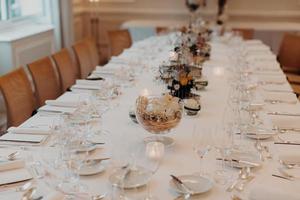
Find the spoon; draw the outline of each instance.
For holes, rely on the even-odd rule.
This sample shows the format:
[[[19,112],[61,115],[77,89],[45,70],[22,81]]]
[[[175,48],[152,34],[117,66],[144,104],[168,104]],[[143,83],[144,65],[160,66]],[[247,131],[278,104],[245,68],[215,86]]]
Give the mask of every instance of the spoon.
[[[99,194],[101,195],[95,195],[91,197],[91,200],[99,200],[103,199],[106,195],[107,194],[101,194],[103,195]]]
[[[258,151],[259,152],[260,160],[263,161],[265,160],[263,154],[263,152],[264,150],[262,145],[261,142],[257,141],[256,140],[255,147]]]
[[[293,169],[294,168],[299,166],[296,164],[291,164],[284,162],[286,161],[280,160],[279,159],[280,164],[281,164],[285,167],[289,169]]]
[[[22,196],[21,200],[33,200],[33,197],[36,192],[36,187],[33,187],[31,188],[25,192]]]
[[[28,190],[32,185],[33,184],[30,180],[30,182],[28,182],[21,186],[15,189],[16,192],[20,192]]]

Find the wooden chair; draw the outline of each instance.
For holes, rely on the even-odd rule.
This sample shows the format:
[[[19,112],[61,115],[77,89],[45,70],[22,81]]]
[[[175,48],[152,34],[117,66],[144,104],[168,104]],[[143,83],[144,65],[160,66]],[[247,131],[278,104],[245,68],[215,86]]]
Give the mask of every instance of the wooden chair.
[[[97,43],[95,39],[91,37],[89,37],[85,39],[85,41],[88,47],[90,52],[91,62],[93,67],[94,67],[98,66],[100,62],[100,58],[99,53],[97,46]]]
[[[159,35],[163,35],[169,33],[170,29],[167,27],[156,27],[156,34]]]
[[[237,32],[244,38],[242,39],[249,40],[253,39],[254,33],[254,29],[246,29],[238,28],[234,28],[233,31]]]
[[[50,58],[46,56],[46,58],[41,59],[34,62],[28,65],[28,68],[32,76],[35,88],[36,98],[37,96],[37,102],[39,107],[44,105],[46,100],[52,99],[56,99],[57,97],[61,95],[61,87],[57,73]]]
[[[63,92],[67,91],[71,86],[75,84],[76,80],[76,68],[75,64],[72,59],[68,50],[66,49],[62,49],[62,50],[52,55],[52,57],[55,63],[59,73],[60,83],[62,87],[63,88],[61,88]]]
[[[0,86],[5,102],[6,106],[7,118],[7,127],[14,126],[18,126],[32,116],[35,109],[35,98],[32,90],[31,85],[26,73],[22,67],[16,70],[5,75],[0,78]]]
[[[284,72],[289,73],[296,74],[300,74],[300,35],[290,33],[286,33],[283,38],[280,48],[278,56],[278,60],[280,63]]]
[[[84,41],[79,41],[81,42],[77,42],[74,46],[73,44],[73,48],[75,55],[75,56],[80,67],[80,77],[83,79],[87,78],[91,72],[95,69],[95,66],[93,66],[89,48],[86,42]]]
[[[108,37],[110,44],[111,56],[116,56],[122,53],[124,49],[129,48],[132,44],[132,40],[130,34],[128,30],[116,30],[112,31],[109,31],[108,33]]]

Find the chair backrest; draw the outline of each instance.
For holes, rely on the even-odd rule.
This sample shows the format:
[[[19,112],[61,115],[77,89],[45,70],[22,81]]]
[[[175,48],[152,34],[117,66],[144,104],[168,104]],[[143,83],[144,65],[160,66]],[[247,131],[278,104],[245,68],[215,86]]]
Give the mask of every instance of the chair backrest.
[[[62,50],[52,55],[52,57],[55,63],[58,70],[60,81],[60,83],[62,87],[62,91],[67,91],[71,86],[75,84],[76,80],[76,68],[75,64],[72,59],[68,50],[66,49],[62,49]]]
[[[291,33],[286,33],[283,38],[279,52],[278,57],[280,64],[286,68],[296,68],[300,69],[300,35],[295,34]]]
[[[29,118],[30,118],[32,114],[35,109],[35,98],[32,90],[31,85],[26,73],[22,67],[18,69],[5,75],[0,78],[0,86],[5,102],[6,106],[7,118],[7,127],[14,126],[18,126]]]
[[[80,67],[80,77],[83,79],[87,78],[90,73],[95,69],[95,66],[93,66],[89,48],[85,41],[80,41],[73,45],[73,49],[75,54],[75,56]]]
[[[99,53],[97,46],[97,42],[94,38],[90,37],[89,37],[85,39],[85,41],[89,49],[90,53],[90,55],[93,68],[94,67],[98,66],[100,62],[100,58]]]
[[[108,32],[108,36],[110,44],[111,56],[116,56],[122,53],[124,49],[129,48],[132,44],[132,40],[130,34],[128,30],[113,30],[115,31],[110,31]]]
[[[239,28],[235,28],[235,29],[232,30],[236,32],[237,32],[244,38],[242,39],[249,40],[253,39],[254,35],[254,29],[248,29],[244,28],[246,29]]]
[[[32,78],[34,83],[38,106],[42,106],[44,105],[46,100],[52,99],[56,99],[57,97],[61,95],[61,85],[60,85],[57,73],[50,58],[46,56],[46,58],[41,59],[34,62],[28,65],[28,68],[32,76]]]

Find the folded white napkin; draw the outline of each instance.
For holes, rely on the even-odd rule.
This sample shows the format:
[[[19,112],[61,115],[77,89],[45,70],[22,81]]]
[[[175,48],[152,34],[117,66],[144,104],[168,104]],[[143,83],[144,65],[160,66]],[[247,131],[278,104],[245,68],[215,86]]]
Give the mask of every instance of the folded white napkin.
[[[293,91],[291,87],[288,83],[284,83],[286,84],[278,85],[263,85],[262,88],[266,91],[270,91],[270,92],[274,91],[279,92],[289,92],[293,93]]]
[[[276,186],[266,185],[261,185],[257,186],[252,189],[251,190],[249,194],[249,200],[268,200],[266,199],[273,200],[300,200],[300,192],[297,190],[290,189],[290,184],[276,184]]]
[[[43,135],[47,135],[51,134],[51,129],[48,127],[28,127],[30,128],[22,127],[11,127],[7,130],[9,133],[20,134],[34,134]]]
[[[76,84],[81,85],[94,85],[99,86],[103,85],[103,82],[105,81],[101,80],[85,80],[79,79],[81,80],[76,80]]]
[[[288,93],[272,92],[267,92],[263,93],[263,95],[264,99],[268,101],[273,100],[271,101],[275,100],[274,101],[278,100],[279,101],[283,101],[288,103],[292,103],[296,104],[298,101],[298,100],[295,94],[293,93]],[[300,114],[300,111],[299,112]]]
[[[25,166],[25,161],[23,160],[15,160],[11,161],[6,161],[0,162],[0,172],[6,171],[9,170],[24,168]]]
[[[71,107],[63,107],[55,106],[45,105],[41,107],[37,110],[40,111],[48,112],[59,113],[66,113],[71,114],[75,112],[77,108]]]
[[[14,169],[0,172],[0,186],[5,184],[9,184],[18,182],[28,180],[33,178],[31,174],[30,174],[28,170],[23,167],[23,168]]]
[[[298,150],[299,151],[293,151],[292,152],[292,148],[286,147],[288,148],[283,149],[281,146],[281,150],[279,150],[278,158],[288,164],[300,164],[300,160],[299,149],[293,148],[294,150]],[[279,146],[278,148],[280,148]]]
[[[27,142],[36,143],[40,143],[45,140],[47,136],[45,135],[40,135],[24,134],[18,134],[8,133],[0,137],[0,141],[15,142]]]
[[[105,74],[114,74],[115,73],[115,69],[114,68],[106,67],[98,67],[97,65],[95,72]]]
[[[296,116],[291,116],[273,115],[269,115],[273,124],[274,127],[277,127],[283,129],[290,129],[294,128],[296,129],[300,129],[300,122],[299,124],[300,117]]]
[[[46,100],[45,103],[46,105],[60,107],[78,107],[80,104],[80,102],[76,101],[70,101],[54,100]]]
[[[75,84],[77,85],[73,85],[71,88],[72,92],[74,88],[75,89],[88,90],[97,90],[101,89],[101,86],[99,85],[89,85],[79,84]]]
[[[264,83],[267,83],[272,84],[270,83],[278,84],[282,84],[286,83],[287,80],[285,76],[275,76],[262,74],[258,74],[256,75],[258,79],[258,80]]]

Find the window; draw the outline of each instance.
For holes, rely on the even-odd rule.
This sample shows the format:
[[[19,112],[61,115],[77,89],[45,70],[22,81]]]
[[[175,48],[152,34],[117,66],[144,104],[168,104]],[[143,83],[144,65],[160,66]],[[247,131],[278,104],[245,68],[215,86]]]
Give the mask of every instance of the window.
[[[22,18],[33,16],[41,16],[44,14],[45,0],[0,0],[0,20],[8,20]]]

